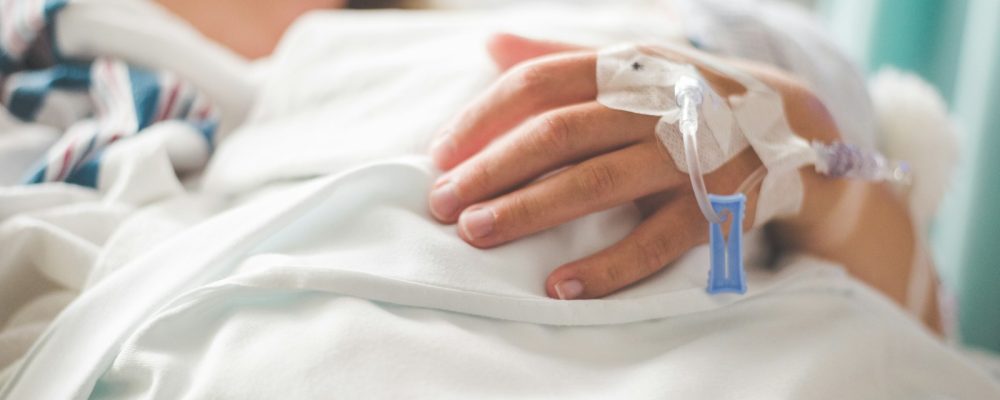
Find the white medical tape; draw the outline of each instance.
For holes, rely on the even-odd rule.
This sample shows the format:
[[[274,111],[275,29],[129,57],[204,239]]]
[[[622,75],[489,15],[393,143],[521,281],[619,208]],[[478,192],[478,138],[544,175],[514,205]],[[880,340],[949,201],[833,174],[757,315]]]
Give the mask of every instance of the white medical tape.
[[[678,46],[643,46],[628,44],[600,50],[597,61],[598,103],[613,109],[661,117],[655,132],[680,171],[689,172],[685,162],[683,139],[677,125],[679,110],[674,95],[674,86],[681,77],[691,77],[701,82],[703,98],[699,111],[700,127],[696,135],[701,170],[705,173],[714,171],[749,146],[754,150],[768,171],[762,182],[754,222],[762,224],[777,216],[793,215],[799,211],[803,197],[803,188],[798,171],[800,167],[815,163],[816,155],[807,142],[793,133],[786,120],[781,96],[765,84],[709,55]],[[724,98],[715,92],[694,66],[672,60],[670,54],[697,61],[699,65],[734,80],[746,89],[744,93]]]

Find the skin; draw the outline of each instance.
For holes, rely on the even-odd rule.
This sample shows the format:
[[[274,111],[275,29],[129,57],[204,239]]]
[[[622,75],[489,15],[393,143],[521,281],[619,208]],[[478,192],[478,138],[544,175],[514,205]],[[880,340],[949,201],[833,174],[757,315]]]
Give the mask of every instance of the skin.
[[[432,160],[445,172],[435,183],[428,198],[432,215],[442,223],[458,223],[460,238],[478,248],[494,247],[590,214],[632,201],[642,212],[645,220],[623,240],[597,253],[556,268],[545,281],[547,295],[563,300],[600,298],[632,285],[666,267],[690,248],[707,242],[707,225],[696,204],[687,176],[674,168],[674,163],[653,134],[657,118],[608,109],[596,102],[596,52],[558,43],[539,42],[510,35],[497,35],[488,46],[496,62],[506,73],[447,126],[431,147]],[[885,184],[826,179],[809,168],[800,171],[805,190],[804,204],[798,216],[772,221],[768,230],[782,249],[808,252],[843,264],[850,273],[903,305],[917,242],[905,203]],[[735,60],[727,60],[776,90],[782,97],[789,127],[805,139],[832,143],[841,137],[829,112],[805,84],[772,67]],[[710,193],[733,193],[762,163],[750,148],[705,177]],[[699,67],[713,88],[724,97],[744,92],[738,83]],[[747,216],[742,229],[751,228],[759,187],[749,191]],[[932,294],[925,320],[930,327],[939,327]],[[671,58],[699,65],[673,53]]]
[[[248,59],[255,59],[271,54],[284,32],[296,18],[309,11],[327,8],[340,8],[346,4],[346,0],[297,0],[293,1],[275,0],[155,0],[163,7],[185,20],[207,37],[225,46]]]

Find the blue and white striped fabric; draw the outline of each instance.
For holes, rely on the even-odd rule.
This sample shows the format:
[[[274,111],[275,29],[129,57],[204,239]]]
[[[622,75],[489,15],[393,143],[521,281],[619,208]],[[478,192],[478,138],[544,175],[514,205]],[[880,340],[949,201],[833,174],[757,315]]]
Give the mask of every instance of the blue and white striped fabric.
[[[210,100],[193,87],[169,72],[151,70],[134,66],[120,59],[101,57],[91,60],[68,60],[60,56],[54,33],[54,18],[58,11],[73,6],[72,0],[0,0],[0,101],[12,115],[24,121],[51,125],[66,131],[25,179],[25,183],[63,181],[97,188],[103,153],[117,142],[140,133],[146,128],[160,121],[179,120],[189,122],[201,132],[210,150],[220,114]]]
[[[28,61],[36,60],[40,57],[50,57],[55,54],[51,45],[47,40],[52,37],[53,26],[49,23],[56,12],[64,7],[70,0],[1,0],[0,5],[0,69],[5,75],[14,70],[23,68]],[[31,57],[25,56],[34,51],[39,52]]]

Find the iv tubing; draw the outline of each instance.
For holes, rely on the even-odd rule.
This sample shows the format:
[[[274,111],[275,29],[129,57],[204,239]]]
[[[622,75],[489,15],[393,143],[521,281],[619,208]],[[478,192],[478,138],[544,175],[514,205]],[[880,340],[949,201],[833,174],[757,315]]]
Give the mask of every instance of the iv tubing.
[[[709,222],[720,224],[726,220],[719,216],[714,210],[708,198],[708,193],[700,166],[700,162],[697,150],[697,140],[696,133],[698,129],[698,119],[697,108],[702,99],[700,86],[696,80],[688,77],[680,78],[675,87],[675,96],[680,107],[681,115],[678,121],[685,149],[685,157],[689,175],[692,185],[693,191],[701,211]]]

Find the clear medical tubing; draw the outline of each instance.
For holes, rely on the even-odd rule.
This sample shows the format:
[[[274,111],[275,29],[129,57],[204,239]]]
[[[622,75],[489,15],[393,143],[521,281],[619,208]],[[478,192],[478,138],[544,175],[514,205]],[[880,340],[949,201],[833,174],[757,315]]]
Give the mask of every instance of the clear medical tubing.
[[[698,80],[686,76],[680,78],[675,85],[675,97],[680,109],[680,115],[678,123],[682,135],[685,151],[685,157],[692,186],[699,208],[709,222],[719,224],[723,223],[724,219],[715,212],[710,202],[702,171],[697,149],[697,143],[698,117],[697,108],[703,100],[702,90]]]

